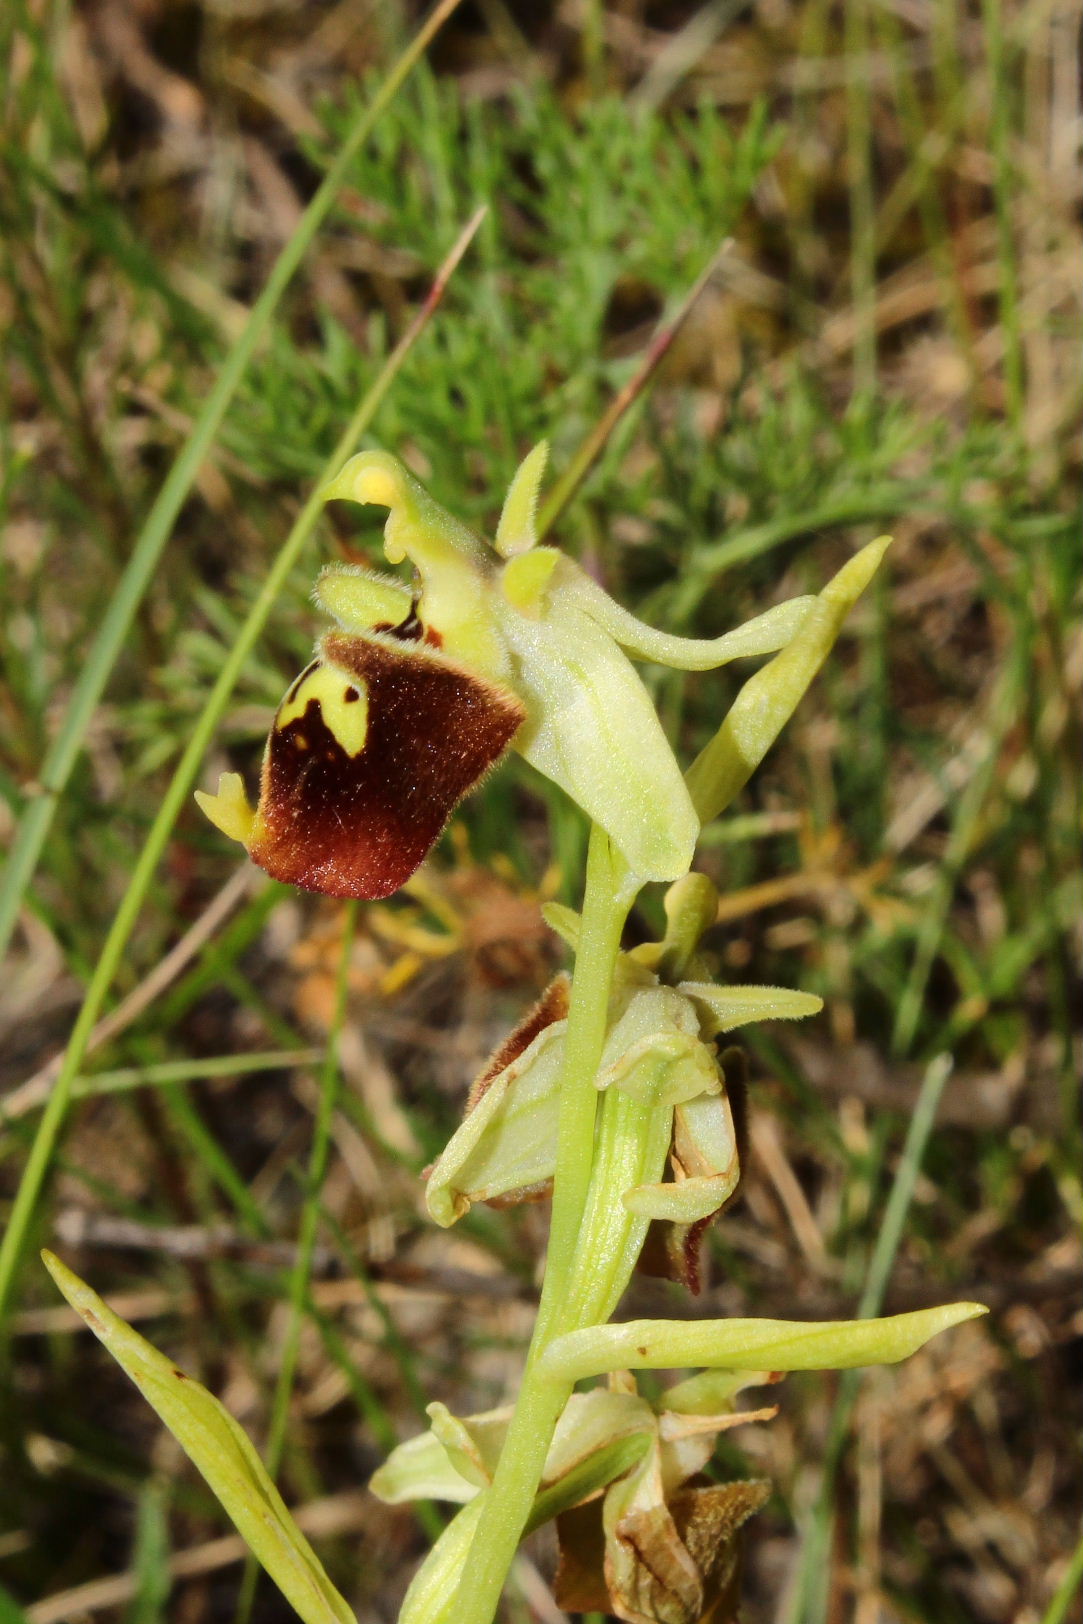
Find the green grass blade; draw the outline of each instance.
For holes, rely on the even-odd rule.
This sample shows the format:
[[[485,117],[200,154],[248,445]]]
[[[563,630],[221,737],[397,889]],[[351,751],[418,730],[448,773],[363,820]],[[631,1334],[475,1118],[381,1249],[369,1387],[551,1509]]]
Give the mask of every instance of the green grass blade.
[[[0,885],[0,957],[6,949],[62,792],[81,751],[88,728],[140,602],[149,585],[174,524],[231,401],[280,300],[335,199],[356,154],[445,19],[460,0],[443,0],[393,67],[353,128],[275,263],[265,287],[224,364],[187,441],[173,465],[145,521],[80,676],[57,735],[45,758],[33,798],[20,820]]]
[[[845,1371],[840,1379],[839,1390],[829,1429],[819,1493],[803,1543],[789,1624],[823,1624],[828,1615],[828,1589],[832,1566],[829,1556],[834,1517],[833,1490],[860,1384],[860,1371]],[[858,1319],[878,1314],[903,1232],[928,1139],[933,1128],[939,1101],[953,1066],[949,1056],[940,1055],[928,1066],[905,1139],[899,1169],[888,1200],[857,1311]]]
[[[339,1045],[348,1001],[350,961],[356,933],[357,903],[349,902],[344,911],[341,951],[336,979],[335,1000],[325,1057],[321,1070],[319,1092],[295,1265],[290,1273],[289,1318],[282,1346],[272,1404],[267,1446],[263,1454],[269,1475],[276,1476],[281,1462],[309,1292],[314,1252],[321,1214],[321,1195],[330,1157],[332,1128],[340,1080]],[[255,1562],[248,1562],[236,1611],[236,1624],[243,1624],[250,1617],[257,1576]]]
[[[1043,1617],[1042,1624],[1062,1624],[1067,1616],[1069,1607],[1083,1581],[1083,1537],[1075,1549],[1066,1572]]]
[[[54,1255],[45,1251],[42,1258],[60,1291],[125,1371],[197,1467],[243,1537],[305,1624],[354,1624],[354,1614],[328,1577],[291,1515],[243,1430],[220,1402],[137,1333]]]

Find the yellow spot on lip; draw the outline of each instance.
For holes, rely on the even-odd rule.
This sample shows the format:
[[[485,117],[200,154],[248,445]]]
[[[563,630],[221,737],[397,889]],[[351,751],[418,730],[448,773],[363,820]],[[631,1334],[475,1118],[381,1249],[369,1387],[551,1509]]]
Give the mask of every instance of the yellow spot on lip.
[[[350,757],[356,757],[363,748],[367,737],[368,702],[364,686],[358,679],[345,677],[342,672],[325,665],[317,665],[291,692],[280,708],[274,725],[278,731],[304,715],[310,702],[315,699],[319,705],[323,721],[341,749]]]

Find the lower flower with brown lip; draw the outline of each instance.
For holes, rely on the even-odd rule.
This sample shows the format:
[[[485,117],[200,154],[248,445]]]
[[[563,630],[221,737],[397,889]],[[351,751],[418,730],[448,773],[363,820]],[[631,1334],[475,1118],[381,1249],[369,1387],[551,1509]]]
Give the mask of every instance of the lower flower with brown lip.
[[[254,861],[277,879],[331,896],[377,899],[390,896],[409,878],[438,838],[455,806],[501,757],[526,715],[519,698],[440,653],[428,640],[402,635],[399,628],[361,633],[330,632],[320,642],[317,659],[293,682],[277,712],[265,752],[259,804],[246,823],[230,784],[220,785],[218,796],[198,795],[202,808],[225,832],[241,837]]]

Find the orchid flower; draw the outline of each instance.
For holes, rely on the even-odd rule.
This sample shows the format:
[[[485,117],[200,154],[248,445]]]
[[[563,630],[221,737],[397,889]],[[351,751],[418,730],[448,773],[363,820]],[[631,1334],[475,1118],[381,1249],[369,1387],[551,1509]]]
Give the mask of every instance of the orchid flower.
[[[317,581],[316,601],[339,625],[319,639],[314,659],[288,689],[276,715],[264,758],[259,804],[252,810],[238,774],[223,774],[217,794],[197,796],[208,817],[276,878],[333,896],[387,897],[416,871],[457,805],[510,747],[562,788],[604,830],[639,879],[673,881],[689,869],[700,826],[694,802],[630,656],[692,671],[782,649],[796,635],[814,599],[793,598],[714,640],[683,639],[654,630],[623,610],[571,558],[536,541],[535,510],[547,452],[544,442],[527,457],[512,482],[492,547],[443,509],[397,459],[382,451],[367,451],[350,459],[325,495],[388,508],[384,551],[389,563],[413,562],[416,584],[351,566],[330,566]]]
[[[698,1624],[716,1600],[731,1593],[739,1564],[736,1534],[741,1524],[766,1502],[770,1485],[761,1480],[715,1484],[702,1476],[720,1433],[741,1425],[773,1419],[777,1405],[741,1411],[733,1400],[742,1389],[777,1380],[771,1373],[706,1372],[667,1388],[653,1404],[640,1394],[629,1372],[613,1372],[605,1385],[571,1397],[557,1426],[543,1472],[532,1524],[555,1516],[561,1556],[554,1587],[558,1605],[572,1612],[603,1611],[634,1624]],[[459,1420],[438,1402],[428,1406],[430,1430],[397,1447],[371,1480],[372,1491],[389,1505],[425,1497],[467,1505],[489,1484],[511,1414],[510,1405]]]
[[[667,929],[662,941],[643,945],[618,959],[606,1040],[594,1085],[601,1093],[614,1088],[663,1116],[672,1178],[633,1185],[618,1193],[627,1212],[670,1225],[664,1271],[696,1292],[699,1288],[699,1249],[704,1227],[735,1194],[740,1176],[740,1144],[733,1106],[743,1104],[743,1064],[739,1050],[716,1053],[714,1038],[753,1021],[805,1018],[823,1007],[818,997],[780,987],[714,986],[699,950],[700,938],[716,917],[719,895],[706,875],[689,874],[669,888],[665,898]],[[464,1121],[428,1174],[426,1201],[431,1217],[444,1227],[453,1223],[479,1201],[502,1206],[547,1195],[556,1165],[560,1086],[568,1008],[568,980],[561,975],[497,1050],[469,1091]],[[549,906],[546,917],[575,944],[578,918],[568,910]]]

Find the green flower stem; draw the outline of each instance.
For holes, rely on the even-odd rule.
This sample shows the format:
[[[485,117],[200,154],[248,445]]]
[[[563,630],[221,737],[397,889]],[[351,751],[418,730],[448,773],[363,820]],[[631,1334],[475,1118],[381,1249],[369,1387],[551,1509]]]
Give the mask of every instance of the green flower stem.
[[[605,1041],[610,992],[624,924],[632,899],[624,885],[626,866],[597,824],[590,836],[580,937],[576,957],[561,1080],[556,1167],[546,1271],[534,1341],[548,1334],[550,1319],[560,1317],[566,1282],[575,1258],[594,1162],[594,1131],[598,1097],[595,1081]]]
[[[569,1297],[567,1289],[584,1242],[583,1221],[591,1194],[598,1098],[595,1081],[605,1039],[608,1006],[623,924],[632,900],[623,865],[600,828],[592,827],[580,936],[575,966],[564,1054],[551,1231],[543,1292],[521,1388],[491,1487],[480,1497],[481,1509],[458,1587],[441,1617],[456,1624],[491,1624],[507,1574],[529,1518],[555,1427],[573,1387],[569,1381],[547,1379],[540,1374],[541,1358],[553,1337],[578,1326],[566,1319],[580,1294]],[[603,1213],[605,1203],[594,1199],[590,1210]]]

